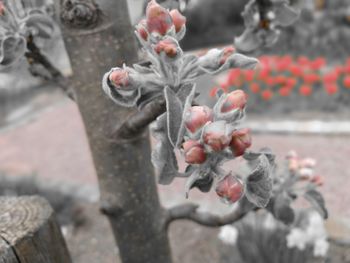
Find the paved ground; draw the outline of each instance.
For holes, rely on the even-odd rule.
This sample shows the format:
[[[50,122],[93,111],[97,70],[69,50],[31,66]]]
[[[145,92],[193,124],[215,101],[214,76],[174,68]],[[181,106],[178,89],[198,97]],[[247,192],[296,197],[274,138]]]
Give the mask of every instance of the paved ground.
[[[0,172],[10,175],[35,175],[48,180],[61,180],[66,182],[96,186],[96,178],[81,120],[76,107],[72,102],[57,104],[43,113],[38,119],[30,123],[0,133]],[[350,152],[350,136],[288,135],[255,134],[253,147],[258,148],[264,146],[270,146],[276,154],[281,157],[290,149],[295,149],[303,156],[312,156],[318,160],[317,172],[325,177],[325,184],[322,190],[327,201],[331,215],[336,215],[343,218],[350,217],[350,195],[349,191],[350,183],[350,164],[349,160]],[[160,186],[159,189],[163,202],[167,205],[183,201],[183,180],[177,180],[173,186]],[[216,208],[220,211],[228,209],[219,203],[214,195],[210,195],[193,192],[190,196],[195,200],[200,200],[205,207]]]

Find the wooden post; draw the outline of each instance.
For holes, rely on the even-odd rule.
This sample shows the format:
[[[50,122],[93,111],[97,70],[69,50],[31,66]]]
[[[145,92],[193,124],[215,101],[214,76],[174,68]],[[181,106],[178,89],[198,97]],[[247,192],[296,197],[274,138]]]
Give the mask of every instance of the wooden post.
[[[0,197],[0,263],[70,263],[72,262],[64,240],[55,219],[54,212],[46,200],[36,196],[31,197]]]

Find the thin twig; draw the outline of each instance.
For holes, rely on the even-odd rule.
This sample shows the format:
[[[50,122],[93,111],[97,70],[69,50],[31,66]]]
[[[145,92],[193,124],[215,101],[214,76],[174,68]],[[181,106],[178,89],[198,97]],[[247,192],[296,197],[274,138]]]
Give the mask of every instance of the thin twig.
[[[43,66],[49,73],[51,77],[50,79],[60,86],[60,87],[67,95],[67,96],[73,100],[75,100],[75,95],[73,91],[69,86],[67,80],[56,67],[55,68],[49,60],[48,60],[46,56],[42,54],[40,50],[36,45],[33,39],[33,36],[30,35],[27,39],[27,46],[28,52],[24,53],[27,59],[30,64],[39,64]]]
[[[149,103],[140,111],[136,112],[129,116],[125,122],[124,122],[113,132],[112,137],[113,140],[128,139],[136,138],[138,135],[142,134],[144,130],[148,127],[148,125],[156,119],[160,115],[165,112],[166,108],[166,104],[163,97],[160,97]]]
[[[169,209],[168,208],[167,214],[166,227],[168,227],[170,223],[176,220],[190,220],[204,226],[213,227],[218,227],[233,223],[243,218],[248,212],[243,210],[239,207],[228,214],[220,216],[218,215],[212,214],[208,212],[202,212],[198,211],[198,206],[194,204],[182,204]],[[259,208],[255,208],[252,210],[256,210]]]

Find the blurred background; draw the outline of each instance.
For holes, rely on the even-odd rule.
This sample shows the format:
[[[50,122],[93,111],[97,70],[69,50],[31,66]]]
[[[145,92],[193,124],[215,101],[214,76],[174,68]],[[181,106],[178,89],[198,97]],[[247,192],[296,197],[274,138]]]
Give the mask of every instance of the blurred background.
[[[248,55],[259,57],[261,63],[257,71],[232,70],[218,76],[201,78],[197,84],[201,92],[200,101],[210,106],[215,102],[214,93],[218,90],[230,91],[239,88],[244,89],[249,95],[247,126],[253,129],[253,150],[268,145],[281,162],[289,150],[295,150],[303,157],[311,157],[317,160],[316,172],[324,177],[323,193],[331,216],[326,225],[330,236],[342,240],[345,245],[339,250],[333,251],[338,261],[329,262],[350,262],[350,192],[350,69],[350,0],[294,0],[292,4],[302,12],[298,22],[284,29],[277,43],[271,47],[262,48]],[[98,212],[98,191],[97,180],[81,118],[75,103],[65,97],[60,89],[31,75],[27,65],[24,61],[17,67],[0,73],[0,195],[41,194],[48,198],[55,209],[75,262],[100,262],[100,257],[113,261],[118,253],[113,244],[106,220]],[[235,36],[240,36],[244,29],[241,13],[247,1],[239,0],[185,0],[178,3],[187,19],[187,34],[181,44],[187,52],[200,53],[211,47],[231,45]],[[175,262],[231,262],[227,251],[216,237],[218,230],[205,228],[189,223],[175,223],[170,232]],[[57,27],[53,38],[42,44],[46,54],[66,76],[72,75],[69,58],[65,49],[60,31]],[[172,186],[158,187],[162,202],[166,207],[185,201],[183,190],[184,180],[177,180]],[[220,213],[226,211],[227,207],[219,202],[213,195],[194,191],[190,198],[201,203],[201,207]],[[131,22],[135,24],[144,16],[145,0],[128,0]],[[165,5],[174,5],[173,1],[163,1]]]

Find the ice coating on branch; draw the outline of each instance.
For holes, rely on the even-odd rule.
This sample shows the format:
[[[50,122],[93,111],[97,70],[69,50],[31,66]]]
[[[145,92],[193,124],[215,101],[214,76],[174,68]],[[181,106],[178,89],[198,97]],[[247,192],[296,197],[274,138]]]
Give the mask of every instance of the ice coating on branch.
[[[256,49],[261,46],[271,46],[277,41],[280,34],[280,30],[279,27],[284,27],[293,24],[299,16],[298,12],[288,5],[288,0],[270,0],[266,1],[250,0],[246,6],[242,14],[245,24],[246,30],[238,37],[236,37],[234,42],[236,47],[241,51],[248,52]]]

